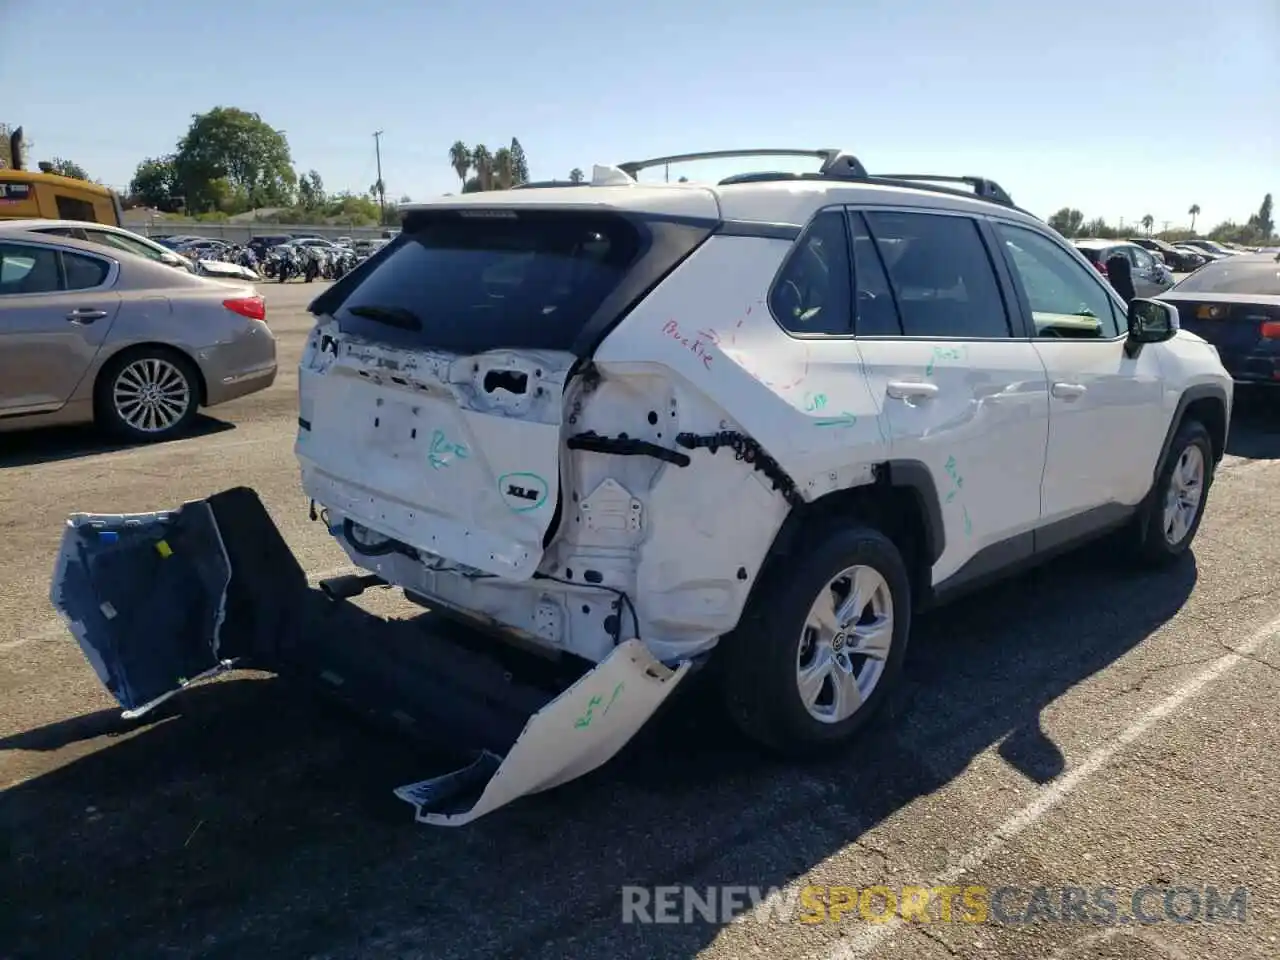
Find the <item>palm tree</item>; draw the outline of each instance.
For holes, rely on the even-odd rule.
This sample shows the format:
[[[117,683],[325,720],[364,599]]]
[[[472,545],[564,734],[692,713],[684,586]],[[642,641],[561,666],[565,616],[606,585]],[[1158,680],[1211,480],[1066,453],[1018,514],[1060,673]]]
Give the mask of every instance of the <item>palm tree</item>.
[[[481,190],[488,190],[492,188],[493,165],[493,157],[486,146],[478,143],[471,151],[472,163],[475,169]]]
[[[584,181],[585,177],[584,172],[579,168],[575,168],[569,172],[569,181],[576,184]]]
[[[504,190],[510,189],[515,179],[515,164],[510,148],[503,147],[495,151],[492,163],[494,179],[496,183],[497,189]]]
[[[1147,234],[1149,237],[1151,235],[1154,222],[1153,215],[1147,214],[1141,219],[1141,223]]]
[[[450,162],[456,174],[464,186],[472,164],[472,155],[466,144],[459,140],[452,145],[449,151]]]
[[[1195,220],[1202,210],[1199,205],[1193,203],[1188,211],[1192,219],[1191,224],[1191,230],[1194,234],[1195,228]]]

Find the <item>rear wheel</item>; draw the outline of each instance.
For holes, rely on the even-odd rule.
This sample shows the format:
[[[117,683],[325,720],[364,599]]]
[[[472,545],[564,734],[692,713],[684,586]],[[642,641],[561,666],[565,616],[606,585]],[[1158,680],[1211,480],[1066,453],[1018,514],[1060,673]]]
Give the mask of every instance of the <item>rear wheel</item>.
[[[802,557],[782,571],[774,570],[755,593],[738,629],[722,641],[726,703],[735,722],[751,739],[779,753],[802,756],[824,751],[848,741],[873,717],[900,674],[910,628],[911,606],[909,577],[902,557],[894,542],[875,529],[860,526],[835,530],[810,541]]]
[[[155,347],[125,352],[108,363],[99,376],[95,399],[97,422],[106,430],[121,439],[131,442],[158,442],[171,439],[186,432],[199,410],[199,380],[193,364],[185,357],[172,350]]]

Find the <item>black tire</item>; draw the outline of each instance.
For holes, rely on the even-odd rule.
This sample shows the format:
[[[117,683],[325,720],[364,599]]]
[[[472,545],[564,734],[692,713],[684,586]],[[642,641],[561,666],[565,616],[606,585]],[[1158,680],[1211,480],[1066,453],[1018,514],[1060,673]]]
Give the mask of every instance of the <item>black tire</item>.
[[[171,440],[186,433],[198,412],[201,399],[200,379],[194,364],[185,356],[177,351],[161,347],[146,347],[124,351],[111,359],[100,372],[95,385],[95,419],[101,429],[120,440],[133,443],[151,443]],[[149,430],[130,423],[121,412],[115,401],[116,390],[128,370],[138,371],[135,365],[141,361],[156,361],[167,366],[158,368],[180,378],[188,401],[182,413],[162,428]],[[176,382],[167,375],[164,383]]]
[[[731,718],[748,737],[773,752],[796,757],[812,756],[849,742],[874,715],[900,676],[910,630],[912,603],[910,580],[900,551],[890,539],[876,529],[861,525],[838,528],[810,539],[792,563],[775,565],[753,592],[738,628],[721,640],[717,654],[721,659],[723,690]],[[801,700],[797,674],[806,618],[817,597],[842,570],[857,565],[873,568],[886,581],[893,612],[892,640],[878,683],[854,714],[836,722],[818,721]]]
[[[1202,520],[1210,488],[1213,482],[1215,465],[1211,438],[1205,426],[1197,420],[1186,420],[1179,426],[1147,500],[1129,531],[1130,545],[1139,559],[1151,565],[1165,564],[1176,560],[1188,551]],[[1190,448],[1198,449],[1203,465],[1203,480],[1200,486],[1199,501],[1192,520],[1183,534],[1172,541],[1166,532],[1165,515],[1166,497],[1184,453]]]

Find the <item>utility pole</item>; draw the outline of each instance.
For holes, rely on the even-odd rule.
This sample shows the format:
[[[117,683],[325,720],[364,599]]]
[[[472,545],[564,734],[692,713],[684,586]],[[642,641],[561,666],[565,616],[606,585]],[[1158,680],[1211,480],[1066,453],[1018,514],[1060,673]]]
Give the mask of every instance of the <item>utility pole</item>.
[[[377,184],[379,195],[380,217],[380,225],[385,225],[385,188],[382,176],[380,154],[380,138],[384,131],[380,130],[373,133],[375,144],[375,152],[377,168]]]

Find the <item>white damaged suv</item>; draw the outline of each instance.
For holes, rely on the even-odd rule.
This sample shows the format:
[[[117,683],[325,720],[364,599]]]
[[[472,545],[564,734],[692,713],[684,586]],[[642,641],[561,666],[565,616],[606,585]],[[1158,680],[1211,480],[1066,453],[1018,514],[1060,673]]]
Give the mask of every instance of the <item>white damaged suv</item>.
[[[823,164],[813,175],[748,173],[711,185],[638,183],[637,170],[714,153],[597,168],[590,183],[479,193],[408,205],[401,235],[312,303],[317,320],[301,361],[298,453],[304,489],[352,561],[426,605],[460,615],[502,638],[597,665],[627,642],[646,651],[652,677],[716,652],[731,715],[752,738],[781,751],[800,754],[847,739],[870,717],[901,669],[913,612],[1106,532],[1118,532],[1151,561],[1180,556],[1194,538],[1227,436],[1233,385],[1212,346],[1179,328],[1174,308],[1151,300],[1126,305],[1074,248],[987,179],[869,175],[858,159],[835,151],[747,151],[815,155]],[[589,699],[586,722],[617,700],[622,683]]]

